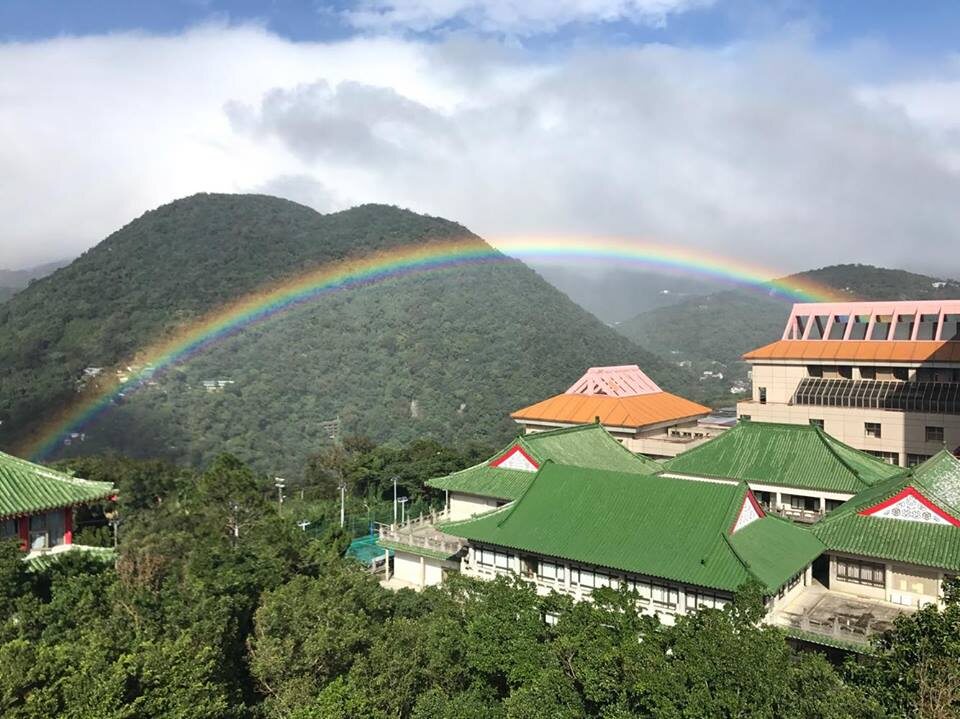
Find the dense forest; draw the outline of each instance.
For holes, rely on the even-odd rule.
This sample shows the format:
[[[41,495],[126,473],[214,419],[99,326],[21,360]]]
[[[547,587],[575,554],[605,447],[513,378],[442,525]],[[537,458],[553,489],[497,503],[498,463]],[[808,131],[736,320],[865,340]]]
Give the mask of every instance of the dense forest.
[[[508,412],[566,389],[589,365],[638,363],[665,387],[688,394],[698,389],[691,376],[650,354],[598,321],[520,262],[504,261],[393,279],[380,284],[332,294],[251,327],[164,373],[116,406],[63,451],[67,456],[113,450],[134,456],[161,458],[201,466],[226,450],[264,471],[298,473],[307,455],[330,440],[327,422],[339,419],[342,433],[362,433],[380,441],[404,441],[423,436],[500,443],[517,432]],[[106,378],[137,358],[140,349],[240,295],[331,261],[401,246],[467,238],[483,243],[458,224],[386,206],[368,205],[327,216],[278,198],[244,195],[198,195],[165,205],[122,228],[68,266],[31,285],[0,305],[0,446],[14,447],[39,424],[102,380],[84,378],[84,367],[104,368]],[[212,392],[204,382],[220,382]]]
[[[335,526],[319,533],[300,531],[295,510],[272,501],[272,481],[225,455],[201,471],[113,457],[72,460],[69,465],[94,479],[112,479],[120,488],[119,552],[114,564],[75,551],[38,567],[23,563],[14,544],[0,547],[0,665],[14,670],[0,672],[0,715],[13,719],[88,718],[275,719],[409,718],[426,719],[627,719],[645,717],[793,717],[800,718],[951,717],[960,705],[960,603],[951,591],[945,608],[928,607],[898,620],[894,630],[876,641],[870,653],[833,664],[818,653],[791,651],[779,629],[757,625],[762,608],[755,587],[743,587],[733,606],[680,618],[673,627],[636,613],[629,593],[598,589],[593,603],[572,604],[560,596],[539,597],[523,582],[478,583],[461,577],[422,593],[386,591],[362,566],[342,557],[349,538]],[[421,444],[390,450],[354,439],[341,452],[313,457],[304,496],[325,492],[324,482],[342,471],[352,478],[351,507],[382,498],[392,461],[408,467],[404,491],[411,493],[432,473],[474,461],[471,452]],[[111,541],[105,530],[89,523],[81,532],[88,541]]]
[[[738,380],[747,386],[748,365],[740,360],[743,353],[780,338],[792,302],[780,297],[763,294],[759,291],[728,290],[687,298],[674,304],[651,309],[617,325],[616,330],[661,358],[675,363],[684,362],[695,375],[702,375],[704,371],[724,373],[723,381],[707,378],[701,380],[701,396],[715,403],[731,402],[729,387]],[[783,278],[786,283],[806,280],[822,284],[856,300],[916,300],[955,299],[960,293],[960,282],[944,280],[905,271],[847,264],[820,268]]]

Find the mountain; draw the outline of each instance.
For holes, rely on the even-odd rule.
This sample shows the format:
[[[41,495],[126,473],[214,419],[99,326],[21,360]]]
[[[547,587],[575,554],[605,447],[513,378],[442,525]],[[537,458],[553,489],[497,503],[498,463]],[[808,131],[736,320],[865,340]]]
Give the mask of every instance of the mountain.
[[[729,392],[733,386],[749,387],[747,380],[748,366],[739,359],[743,353],[779,338],[789,313],[791,303],[781,298],[746,291],[734,290],[693,297],[673,305],[645,311],[615,327],[618,331],[664,359],[690,369],[701,378],[702,396],[715,403],[732,402],[738,398]],[[847,264],[826,267],[795,274],[783,279],[788,283],[806,280],[830,287],[854,299],[868,300],[923,299],[955,299],[960,296],[960,282],[903,271],[856,264]],[[723,374],[722,378],[703,373]]]
[[[265,471],[300,472],[307,456],[328,440],[325,422],[339,418],[343,433],[361,433],[381,442],[430,435],[444,440],[500,442],[517,432],[507,413],[565,388],[590,365],[637,362],[667,388],[685,394],[697,383],[598,321],[520,262],[506,258],[502,263],[471,265],[390,279],[374,285],[330,294],[243,330],[168,371],[111,408],[60,454],[68,455],[113,450],[140,457],[159,457],[199,464],[227,450]],[[138,351],[228,301],[331,261],[393,248],[464,238],[482,245],[482,240],[453,222],[382,205],[367,205],[327,216],[285,200],[264,196],[203,194],[172,202],[133,221],[53,275],[35,282],[0,307],[0,444],[10,448],[84,392],[95,392],[97,379],[84,379],[84,367],[104,367],[101,377],[110,377],[138,358]]]
[[[531,266],[551,284],[566,294],[575,302],[608,324],[614,324],[631,319],[640,313],[655,308],[679,303],[689,298],[723,290],[725,285],[700,278],[693,278],[665,272],[644,271],[625,269],[607,269],[595,272],[572,266],[532,262]]]
[[[32,281],[46,276],[69,263],[69,260],[60,260],[25,269],[17,270],[0,269],[0,301],[3,301],[25,287]]]

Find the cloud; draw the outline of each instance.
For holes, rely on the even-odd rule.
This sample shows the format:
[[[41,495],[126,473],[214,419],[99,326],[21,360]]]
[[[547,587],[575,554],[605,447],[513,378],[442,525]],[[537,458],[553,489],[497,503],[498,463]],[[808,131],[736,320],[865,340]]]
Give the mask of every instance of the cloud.
[[[638,237],[755,261],[784,272],[850,260],[951,273],[942,250],[960,236],[960,173],[958,167],[960,107],[948,113],[931,92],[960,79],[960,73],[867,88],[802,40],[744,44],[715,49],[653,45],[608,49],[588,47],[544,56],[504,42],[456,39],[439,42],[367,38],[327,44],[287,42],[259,28],[209,26],[167,38],[121,35],[0,46],[0,133],[13,141],[0,144],[0,214],[4,219],[0,265],[14,266],[76,253],[151,207],[198,190],[272,192],[326,211],[364,202],[387,202],[456,220],[487,237],[549,233]]]
[[[447,28],[468,28],[486,33],[526,36],[550,33],[572,23],[601,23],[622,22],[659,27],[665,24],[669,16],[712,5],[715,0],[361,0],[358,6],[344,13],[347,21],[356,27],[367,30],[398,30],[424,32]]]

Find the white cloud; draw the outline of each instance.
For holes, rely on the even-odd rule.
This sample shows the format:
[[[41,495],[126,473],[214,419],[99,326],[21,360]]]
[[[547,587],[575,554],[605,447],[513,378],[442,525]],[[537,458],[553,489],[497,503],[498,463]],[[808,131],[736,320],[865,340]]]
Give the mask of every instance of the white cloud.
[[[411,30],[417,32],[431,31],[446,26],[465,26],[480,32],[525,36],[549,33],[572,23],[603,23],[620,21],[651,26],[663,26],[669,16],[712,5],[715,0],[361,0],[357,7],[344,13],[349,23],[363,30]]]
[[[362,202],[388,202],[459,221],[486,237],[531,233],[638,236],[750,259],[787,271],[847,260],[944,270],[942,247],[960,235],[960,177],[950,159],[960,145],[949,129],[957,114],[926,122],[902,85],[896,102],[871,98],[802,42],[745,45],[714,50],[654,46],[580,50],[545,58],[503,43],[454,40],[438,44],[369,38],[330,44],[287,42],[257,28],[208,27],[173,37],[113,36],[0,45],[0,135],[15,140],[0,144],[0,214],[4,219],[0,265],[13,266],[76,253],[147,209],[196,190],[273,192],[327,211]]]

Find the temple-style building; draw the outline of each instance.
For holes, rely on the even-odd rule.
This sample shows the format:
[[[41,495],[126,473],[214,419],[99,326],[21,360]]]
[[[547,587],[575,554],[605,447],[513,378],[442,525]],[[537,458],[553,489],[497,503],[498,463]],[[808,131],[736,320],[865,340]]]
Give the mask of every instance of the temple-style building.
[[[955,453],[960,449],[960,300],[942,301],[815,303],[794,305],[780,339],[743,355],[752,367],[753,397],[738,404],[738,416],[758,421],[816,425],[844,443],[900,466],[912,466],[927,460],[943,448]]]
[[[663,463],[663,476],[748,483],[764,510],[798,521],[809,522],[816,521],[862,491],[900,472],[899,468],[844,444],[814,425],[796,425],[749,421],[741,421],[736,426],[703,444]]]
[[[74,511],[77,507],[93,503],[108,501],[115,498],[116,490],[113,484],[82,479],[0,452],[0,540],[16,540],[29,557],[33,557],[66,550],[73,547]]]
[[[672,457],[720,433],[730,426],[731,420],[712,419],[710,408],[664,391],[636,365],[593,367],[564,392],[514,412],[510,416],[529,433],[596,422],[602,425],[630,450],[654,458]]]

